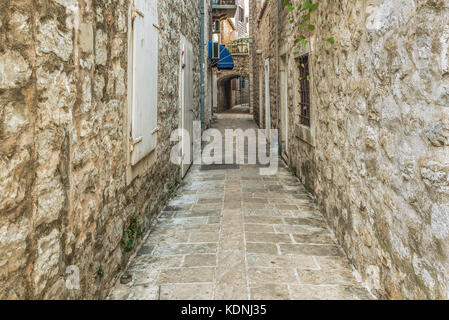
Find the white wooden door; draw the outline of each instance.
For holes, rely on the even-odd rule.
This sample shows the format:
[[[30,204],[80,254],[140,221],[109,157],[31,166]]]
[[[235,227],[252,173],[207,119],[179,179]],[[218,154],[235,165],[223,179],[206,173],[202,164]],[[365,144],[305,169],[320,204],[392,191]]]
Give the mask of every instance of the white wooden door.
[[[193,161],[193,122],[194,118],[193,93],[193,47],[191,43],[182,36],[181,37],[181,57],[180,61],[181,63],[180,80],[182,127],[183,131],[182,142],[182,177],[185,176]]]
[[[288,95],[288,71],[286,71],[285,74],[284,83],[285,83],[283,95],[284,95],[285,113],[285,152],[287,156],[289,153],[289,109],[288,104],[289,106]]]
[[[264,102],[264,91],[263,93],[264,77],[262,76],[264,73],[264,72],[263,68],[259,68],[259,120],[259,128],[262,129],[263,120],[264,106],[263,108]]]
[[[269,83],[270,79],[270,68],[269,59],[266,59],[265,62],[265,126],[267,138],[270,142],[271,132],[271,113],[270,108],[271,110],[270,101],[270,87]]]
[[[131,79],[132,93],[131,140],[132,138],[131,159],[131,164],[135,165],[155,149],[157,144],[158,126],[157,116],[158,110],[157,106],[158,102],[158,40],[159,36],[158,23],[157,0],[133,0],[132,27],[131,45],[132,47],[132,75]]]

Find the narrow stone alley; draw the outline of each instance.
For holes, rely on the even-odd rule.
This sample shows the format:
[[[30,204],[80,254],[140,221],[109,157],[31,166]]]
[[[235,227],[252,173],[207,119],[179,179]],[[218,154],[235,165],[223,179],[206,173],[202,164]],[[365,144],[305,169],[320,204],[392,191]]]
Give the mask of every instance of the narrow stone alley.
[[[244,300],[251,299],[372,299],[371,295],[355,278],[348,262],[306,190],[283,163],[279,163],[279,170],[275,176],[259,176],[259,165],[243,165],[225,169],[212,170],[198,165],[192,167],[173,198],[163,210],[127,269],[110,294],[109,299],[151,299],[155,300],[192,299]],[[228,114],[220,114],[214,126],[222,132],[227,128],[257,128],[251,115],[235,113],[231,110]]]
[[[309,300],[322,299],[449,300],[449,0],[199,0],[0,0],[0,300],[83,300],[252,299]]]

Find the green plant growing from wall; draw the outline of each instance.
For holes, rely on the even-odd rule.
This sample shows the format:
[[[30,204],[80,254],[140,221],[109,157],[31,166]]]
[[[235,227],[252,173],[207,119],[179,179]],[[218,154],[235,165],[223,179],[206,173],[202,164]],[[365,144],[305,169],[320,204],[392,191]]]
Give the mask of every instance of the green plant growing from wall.
[[[298,174],[297,173],[297,168],[295,166],[291,166],[290,168],[289,166],[290,172],[294,175]]]
[[[165,199],[169,199],[169,200],[177,196],[177,187],[179,186],[180,182],[179,178],[176,177],[174,183],[168,187],[168,190],[162,193],[162,197]]]
[[[177,191],[176,191],[175,187],[169,187],[169,189],[165,192],[163,193],[163,197],[167,199],[171,199],[175,197],[177,195]]]
[[[99,278],[103,278],[105,273],[104,269],[102,265],[100,265],[97,271],[97,275]]]
[[[129,227],[124,230],[122,239],[122,243],[126,252],[129,252],[133,250],[138,239],[142,237],[143,233],[143,231],[139,224],[139,222],[138,218],[133,218],[130,223]]]
[[[306,46],[308,43],[308,39],[313,32],[319,33],[315,25],[311,20],[312,14],[318,9],[320,4],[319,0],[283,0],[284,7],[288,10],[289,14],[289,22],[292,26],[295,33],[293,36],[295,47],[299,42],[302,46]],[[334,37],[330,36],[331,37],[324,37],[329,44],[333,45],[337,42]],[[296,56],[300,53],[298,51],[294,51],[292,55]],[[307,81],[311,81],[310,75],[307,76]],[[299,76],[298,81],[300,81],[303,79]],[[305,68],[304,63],[300,67]],[[314,55],[315,59],[319,56]]]
[[[284,0],[284,7],[290,12],[289,22],[298,33],[294,35],[294,43],[295,45],[299,43],[305,46],[308,42],[307,38],[310,36],[310,33],[316,30],[316,26],[311,22],[311,17],[313,13],[317,10],[319,6],[319,2],[314,0],[300,1],[299,0],[297,4],[293,4],[292,0]],[[325,40],[331,44],[335,44],[335,40],[334,37],[329,37]],[[298,54],[298,52],[294,52],[294,54]]]

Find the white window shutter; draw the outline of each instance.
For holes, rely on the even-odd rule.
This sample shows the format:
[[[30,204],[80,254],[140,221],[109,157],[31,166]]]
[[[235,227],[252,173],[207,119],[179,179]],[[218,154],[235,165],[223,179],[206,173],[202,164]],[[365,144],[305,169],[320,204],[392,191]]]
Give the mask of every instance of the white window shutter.
[[[158,113],[158,40],[159,36],[158,23],[157,0],[134,0],[132,45],[133,50],[132,87],[132,96],[131,153],[132,151],[131,162],[132,166],[136,164],[155,149],[157,145],[158,125],[157,117]]]

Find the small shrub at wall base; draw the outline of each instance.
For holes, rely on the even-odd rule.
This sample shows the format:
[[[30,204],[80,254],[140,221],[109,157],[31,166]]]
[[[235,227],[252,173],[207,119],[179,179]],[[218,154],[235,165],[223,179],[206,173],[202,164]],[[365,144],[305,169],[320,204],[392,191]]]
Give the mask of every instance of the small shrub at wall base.
[[[97,271],[97,275],[99,278],[103,278],[105,271],[104,273],[104,269],[102,265],[100,265]]]
[[[138,239],[142,237],[143,233],[143,231],[139,224],[139,222],[138,218],[133,218],[131,221],[130,226],[124,230],[122,239],[122,243],[125,251],[129,252],[133,250]]]

